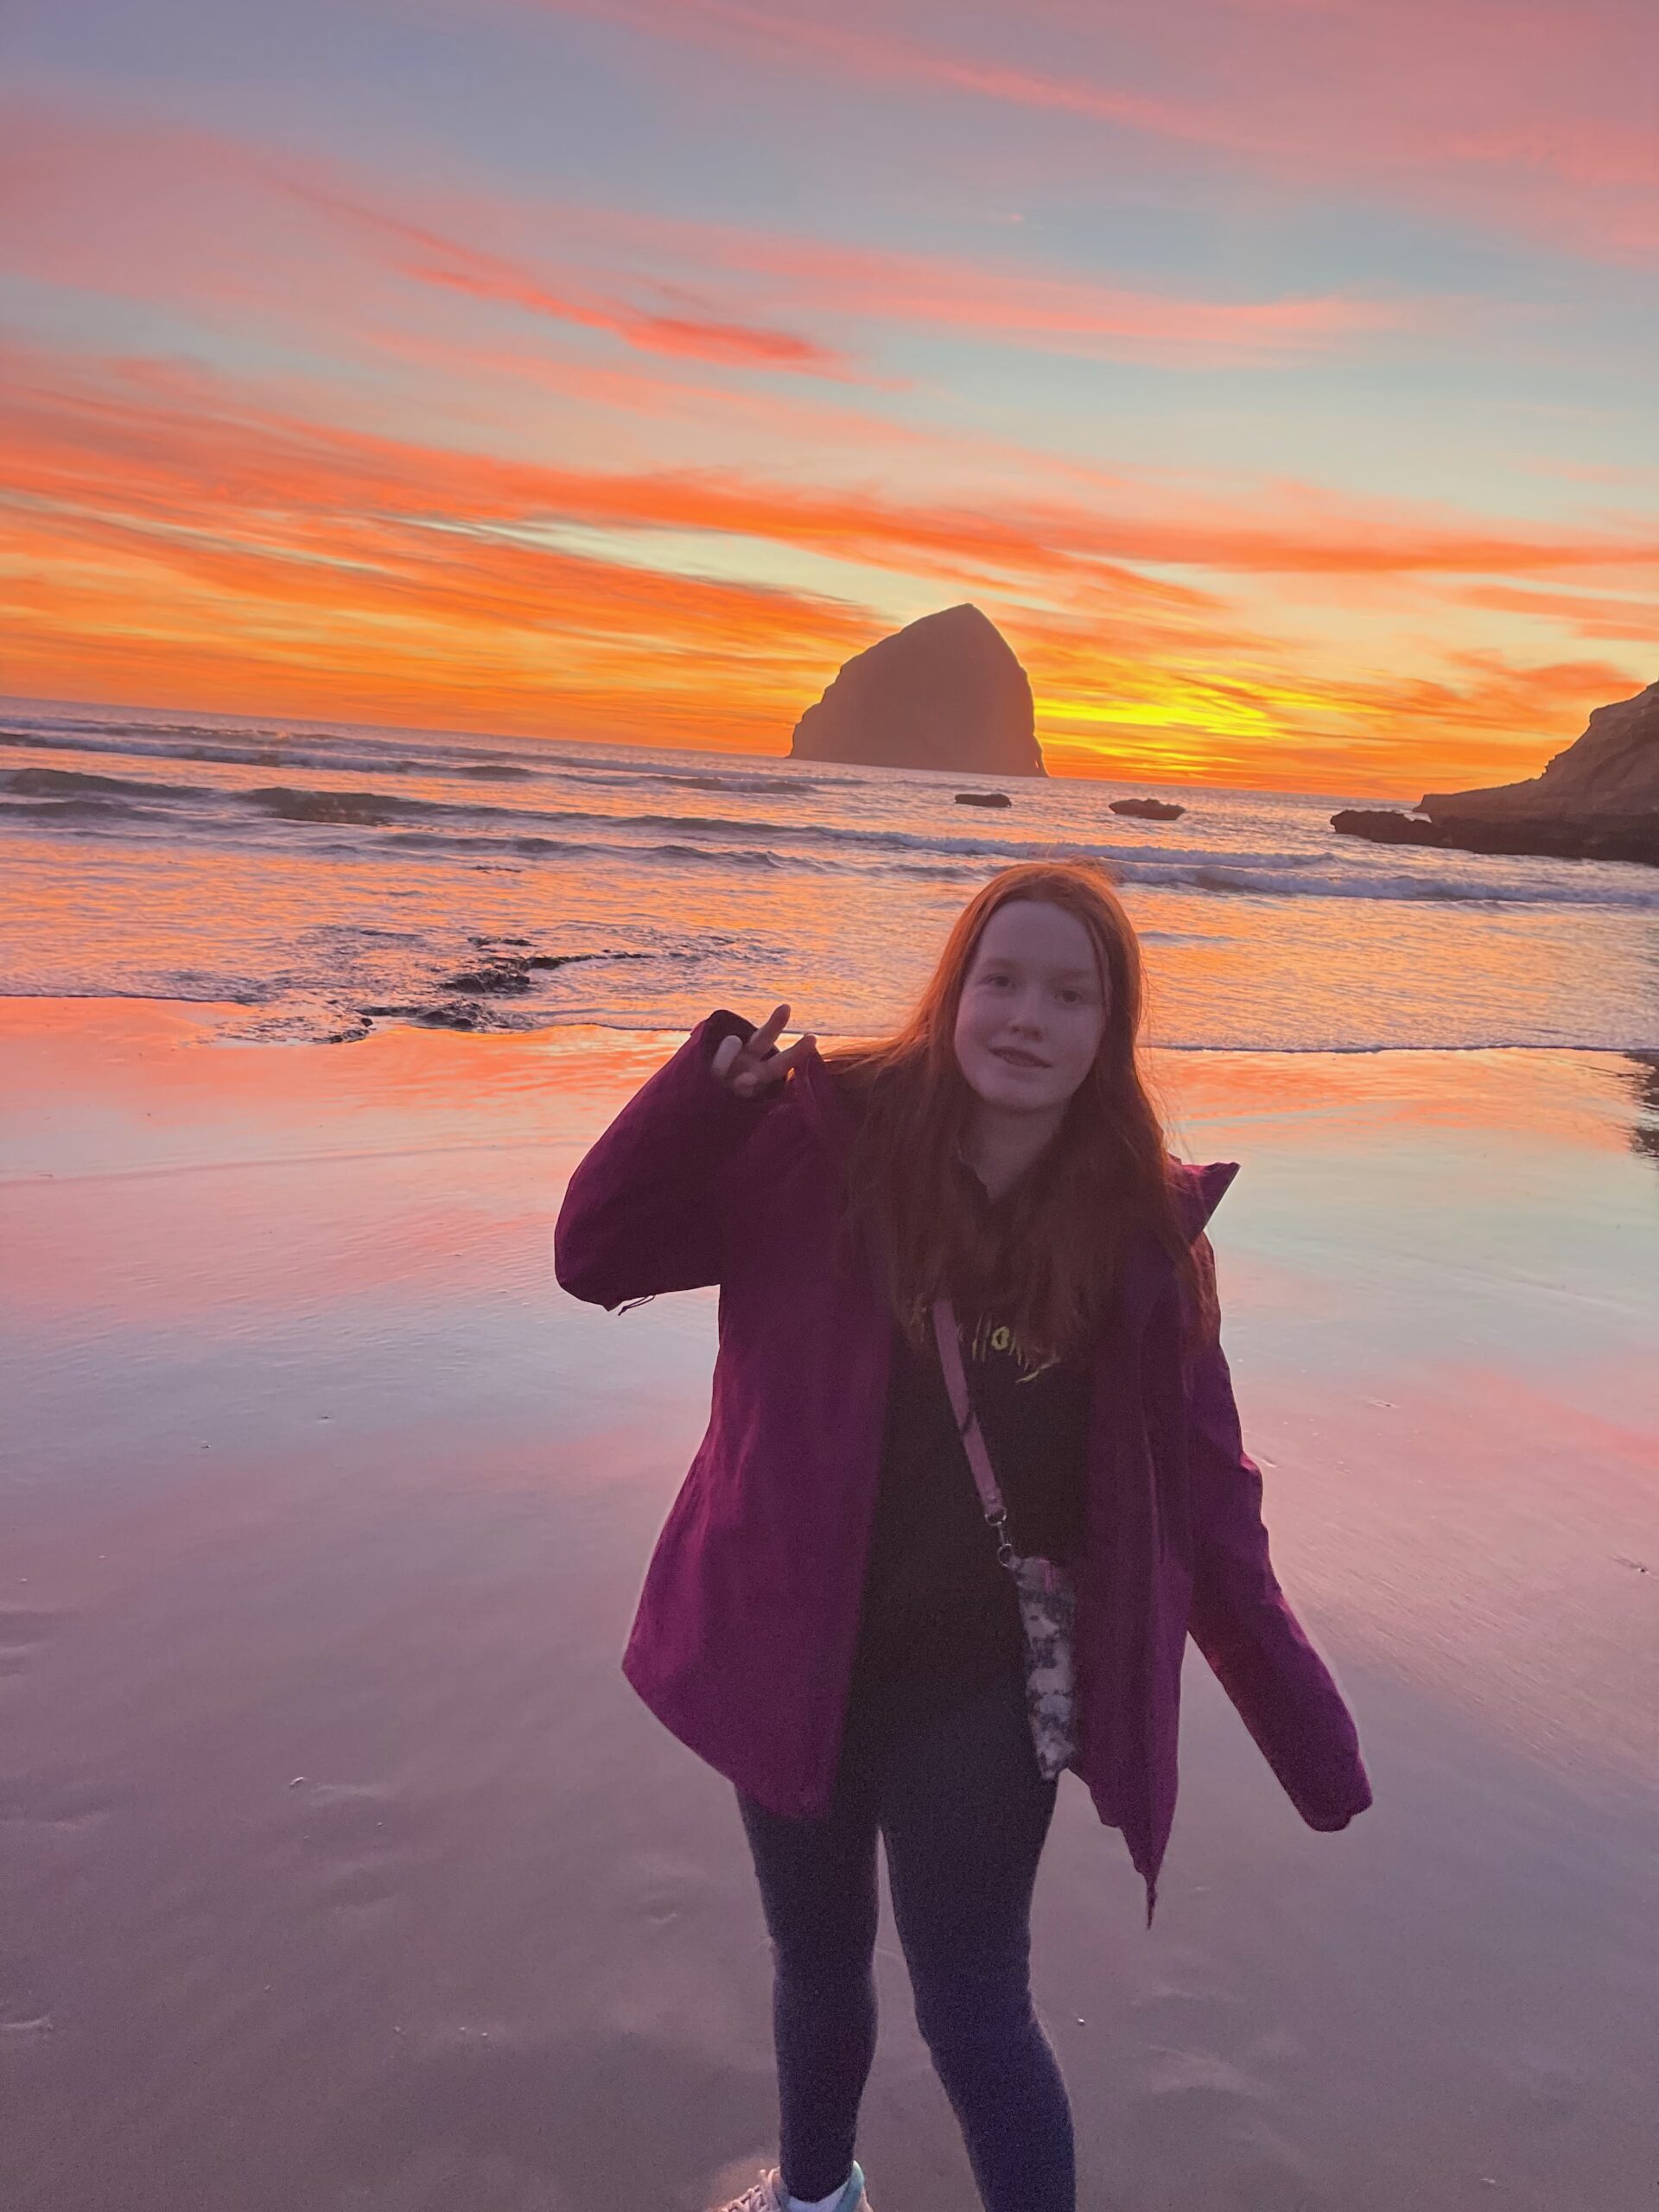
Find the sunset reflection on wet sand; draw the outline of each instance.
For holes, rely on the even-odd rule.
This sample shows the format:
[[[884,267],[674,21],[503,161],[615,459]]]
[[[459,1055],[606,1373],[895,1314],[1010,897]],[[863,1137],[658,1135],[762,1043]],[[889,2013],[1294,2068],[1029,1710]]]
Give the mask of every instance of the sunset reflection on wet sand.
[[[552,1285],[548,1239],[564,1174],[672,1039],[574,1029],[483,1037],[388,1029],[350,1047],[207,1044],[207,1016],[127,1001],[2,1004],[6,1459],[0,1618],[0,1873],[21,1944],[0,1953],[0,2047],[20,2204],[99,2212],[311,2206],[583,2212],[614,2200],[693,2212],[762,2153],[772,2126],[764,1938],[728,1793],[632,1701],[615,1663],[649,1542],[701,1432],[715,1319],[711,1294],[662,1300],[620,1319],[576,1306]],[[1201,1668],[1189,1669],[1185,1790],[1154,1934],[1144,1936],[1122,1847],[1068,1789],[1039,1897],[1036,1985],[1077,2101],[1085,2201],[1145,2212],[1645,2208],[1659,2158],[1648,2056],[1659,1957],[1650,1852],[1659,1783],[1659,1072],[1636,1055],[1534,1052],[1158,1055],[1157,1073],[1190,1156],[1243,1163],[1213,1227],[1247,1439],[1264,1466],[1278,1568],[1357,1706],[1377,1787],[1376,1811],[1337,1842],[1305,1834]],[[888,1944],[867,2163],[907,2212],[946,2212],[969,2183]]]

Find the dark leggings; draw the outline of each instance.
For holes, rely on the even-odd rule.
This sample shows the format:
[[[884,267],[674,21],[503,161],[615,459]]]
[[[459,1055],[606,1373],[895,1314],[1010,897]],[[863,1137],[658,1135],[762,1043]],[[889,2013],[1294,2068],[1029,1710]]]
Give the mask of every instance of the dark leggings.
[[[1058,2066],[1033,2008],[1029,1986],[1029,1915],[1034,1880],[1056,1798],[1036,1769],[1020,1681],[1013,1679],[938,1719],[883,1736],[858,1726],[850,1731],[829,1815],[817,1821],[779,1817],[739,1795],[775,1957],[774,2027],[781,2112],[781,2166],[785,2190],[809,2201],[827,2195],[846,2180],[853,2160],[858,2107],[874,2053],[876,2013],[872,1962],[877,1925],[876,1836],[884,1839],[895,1919],[911,1978],[918,2025],[958,2120],[986,2212],[1075,2212],[1075,2177],[1071,2119]]]

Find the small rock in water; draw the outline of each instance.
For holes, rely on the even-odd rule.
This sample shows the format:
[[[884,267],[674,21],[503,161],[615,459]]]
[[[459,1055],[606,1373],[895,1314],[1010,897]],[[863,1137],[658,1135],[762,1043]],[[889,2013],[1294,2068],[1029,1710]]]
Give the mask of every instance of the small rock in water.
[[[473,1030],[481,1027],[481,1010],[475,1006],[461,1003],[453,1006],[384,1005],[361,1007],[359,1013],[378,1019],[401,1020],[424,1026]]]
[[[1007,794],[999,792],[980,793],[976,792],[959,792],[955,795],[956,804],[993,808],[1009,808],[1013,802]]]
[[[1136,797],[1109,802],[1109,810],[1123,817],[1156,820],[1174,820],[1183,816],[1186,809],[1180,804],[1148,797]]]
[[[527,962],[514,955],[495,956],[481,967],[442,979],[439,988],[452,991],[486,995],[512,995],[528,992],[531,987]]]

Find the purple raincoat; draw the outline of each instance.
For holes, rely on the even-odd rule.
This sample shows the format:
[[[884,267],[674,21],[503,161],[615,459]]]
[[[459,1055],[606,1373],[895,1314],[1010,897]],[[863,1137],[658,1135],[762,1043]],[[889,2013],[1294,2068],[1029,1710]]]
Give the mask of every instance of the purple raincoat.
[[[783,1816],[822,1816],[834,1788],[858,1626],[883,1436],[893,1319],[868,1262],[845,1232],[842,1165],[854,1126],[833,1075],[816,1053],[760,1098],[740,1099],[714,1080],[709,1063],[719,1040],[751,1025],[725,1011],[712,1014],[624,1109],[573,1174],[555,1234],[557,1280],[578,1298],[612,1308],[664,1292],[718,1284],[719,1338],[709,1425],[653,1554],[623,1666],[632,1686],[671,1732],[766,1808]],[[1113,1317],[1097,1348],[1089,1433],[1085,1554],[1078,1567],[1079,1771],[1104,1822],[1120,1828],[1152,1901],[1176,1802],[1179,1671],[1190,1632],[1306,1822],[1336,1831],[1371,1802],[1354,1726],[1332,1677],[1291,1612],[1271,1569],[1257,1468],[1244,1452],[1228,1367],[1217,1341],[1183,1359],[1179,1281],[1167,1255],[1148,1235],[1126,1251]],[[1179,1168],[1188,1230],[1197,1241],[1236,1166]]]

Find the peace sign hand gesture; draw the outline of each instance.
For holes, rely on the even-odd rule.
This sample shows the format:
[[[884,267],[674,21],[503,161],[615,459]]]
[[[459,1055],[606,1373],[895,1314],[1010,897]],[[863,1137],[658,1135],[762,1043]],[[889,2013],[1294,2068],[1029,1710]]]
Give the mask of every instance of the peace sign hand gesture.
[[[780,1003],[746,1043],[735,1034],[722,1038],[710,1062],[715,1078],[723,1088],[741,1097],[753,1097],[780,1081],[817,1041],[811,1034],[804,1034],[786,1051],[778,1052],[775,1041],[789,1017],[790,1007]]]

